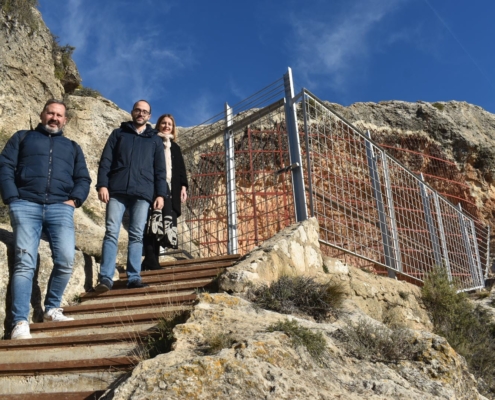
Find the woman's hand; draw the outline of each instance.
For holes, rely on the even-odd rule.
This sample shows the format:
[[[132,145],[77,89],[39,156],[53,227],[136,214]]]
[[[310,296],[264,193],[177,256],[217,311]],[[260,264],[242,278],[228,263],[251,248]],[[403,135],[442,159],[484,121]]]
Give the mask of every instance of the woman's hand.
[[[184,186],[182,186],[181,192],[180,196],[181,200],[182,203],[186,202],[187,198],[187,188]]]

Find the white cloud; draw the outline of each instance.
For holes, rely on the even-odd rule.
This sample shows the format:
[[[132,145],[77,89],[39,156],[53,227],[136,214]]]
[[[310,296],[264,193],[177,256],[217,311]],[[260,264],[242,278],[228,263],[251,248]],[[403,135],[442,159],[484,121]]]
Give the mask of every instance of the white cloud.
[[[141,10],[147,6],[155,17],[154,22],[133,18],[132,9],[137,6],[137,2],[89,2],[82,0],[68,0],[65,6],[67,17],[60,21],[60,31],[65,41],[76,47],[74,58],[82,74],[83,84],[96,88],[105,96],[117,101],[119,106],[127,110],[138,97],[152,100],[154,96],[162,96],[167,86],[165,82],[195,64],[193,48],[188,37],[182,38],[178,35],[167,31],[167,25],[161,23],[161,18],[173,8],[173,4],[169,2],[149,2],[139,3]]]
[[[298,17],[293,19],[293,27],[296,37],[296,66],[299,72],[303,74],[308,82],[318,78],[318,76],[324,76],[326,80],[334,89],[344,91],[349,80],[359,68],[360,63],[365,63],[373,49],[373,44],[371,38],[373,32],[385,18],[408,0],[360,0],[348,2],[345,9],[337,12],[335,8],[330,8],[325,11],[325,15],[315,14],[319,17],[307,18]]]

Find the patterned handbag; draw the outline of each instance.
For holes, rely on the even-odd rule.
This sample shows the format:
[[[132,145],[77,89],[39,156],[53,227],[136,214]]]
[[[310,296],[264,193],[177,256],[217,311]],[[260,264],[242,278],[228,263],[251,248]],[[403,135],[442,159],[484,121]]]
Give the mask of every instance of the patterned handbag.
[[[150,208],[149,216],[147,221],[146,234],[150,236],[154,236],[158,242],[163,240],[165,230],[163,221],[162,212],[161,210],[154,210]]]
[[[172,201],[170,196],[167,196],[165,199],[163,211],[163,220],[164,234],[160,241],[161,246],[173,249],[178,249],[177,219],[177,215],[172,207]]]

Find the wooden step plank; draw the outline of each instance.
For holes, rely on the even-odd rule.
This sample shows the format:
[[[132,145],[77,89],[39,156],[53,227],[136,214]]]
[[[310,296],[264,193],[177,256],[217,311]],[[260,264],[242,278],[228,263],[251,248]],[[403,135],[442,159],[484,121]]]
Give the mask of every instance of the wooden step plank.
[[[102,299],[114,297],[135,297],[150,294],[171,293],[203,288],[211,284],[212,280],[207,278],[202,281],[197,280],[193,280],[178,284],[174,283],[171,283],[163,285],[152,286],[145,288],[129,290],[127,289],[113,289],[104,293],[90,292],[81,294],[81,303],[89,300]]]
[[[141,359],[131,356],[124,356],[122,357],[108,357],[100,359],[88,359],[63,361],[45,362],[19,363],[0,363],[0,376],[10,375],[20,376],[46,374],[52,374],[56,372],[72,373],[81,371],[110,369],[115,370],[128,370],[133,368]]]
[[[30,324],[30,328],[31,332],[44,332],[60,330],[76,329],[94,327],[101,327],[122,326],[122,325],[139,323],[151,321],[157,321],[162,318],[169,318],[174,316],[179,312],[190,310],[191,306],[184,306],[182,307],[172,307],[174,310],[167,310],[165,307],[163,311],[151,313],[137,313],[126,315],[83,319],[61,322],[47,322]],[[36,340],[34,339],[22,339],[25,340]]]
[[[134,299],[92,304],[84,304],[73,306],[64,307],[64,314],[68,315],[72,315],[88,313],[117,311],[124,309],[140,308],[148,306],[164,306],[182,304],[189,304],[197,299],[197,294],[192,294],[184,295],[178,294],[180,295],[174,295],[140,299]]]
[[[165,275],[181,273],[211,270],[220,269],[224,269],[232,266],[232,263],[228,261],[224,262],[219,262],[211,263],[203,265],[195,265],[179,267],[169,268],[163,268],[155,270],[149,271],[142,271],[141,274],[142,277],[148,277],[158,275]],[[126,281],[127,277],[126,272],[121,272],[119,275],[119,281]]]
[[[238,253],[233,255],[225,255],[212,257],[181,260],[175,260],[163,262],[159,262],[161,266],[167,268],[167,267],[180,266],[192,264],[206,264],[221,261],[228,261],[235,262],[241,257]]]
[[[158,284],[174,282],[178,282],[188,280],[200,279],[209,278],[217,278],[215,277],[225,269],[222,268],[213,269],[199,272],[184,272],[172,274],[158,274],[151,276],[142,276],[142,282],[149,284]],[[114,288],[119,289],[126,288],[127,280],[114,281]],[[134,289],[127,289],[130,290],[136,290]]]
[[[100,390],[96,390],[98,391],[70,392],[39,393],[16,394],[12,394],[8,395],[4,394],[0,395],[2,400],[96,400],[100,398],[106,391]]]
[[[8,340],[0,341],[0,351],[31,350],[61,347],[65,348],[70,347],[92,345],[100,345],[124,342],[129,341],[141,342],[149,337],[155,336],[158,332],[151,330],[145,331],[120,332],[100,334],[73,336],[63,336],[51,337],[35,338],[23,340]]]

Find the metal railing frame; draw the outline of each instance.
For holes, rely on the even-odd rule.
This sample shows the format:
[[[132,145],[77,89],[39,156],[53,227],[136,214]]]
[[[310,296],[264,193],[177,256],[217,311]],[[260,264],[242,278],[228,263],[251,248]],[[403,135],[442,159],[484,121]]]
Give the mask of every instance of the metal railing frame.
[[[377,222],[380,228],[382,240],[385,263],[389,276],[394,276],[390,271],[402,273],[400,258],[400,248],[397,242],[394,210],[388,173],[387,158],[391,159],[407,173],[416,180],[422,197],[424,219],[429,233],[431,250],[436,264],[446,268],[450,279],[452,280],[452,260],[450,260],[439,202],[439,197],[445,202],[450,203],[427,184],[422,177],[419,178],[400,162],[394,159],[383,150],[379,150],[379,157],[375,153],[376,149],[380,149],[379,145],[373,142],[368,131],[365,135],[341,116],[336,113],[314,95],[306,89],[302,89],[304,102],[311,98],[322,108],[346,125],[365,140],[369,172],[379,218]],[[458,213],[461,241],[459,245],[465,249],[464,253],[468,261],[473,285],[467,288],[460,288],[460,290],[481,289],[485,285],[482,278],[484,269],[481,264],[477,238],[473,219],[465,214],[459,206]],[[305,136],[309,137],[308,122],[308,112],[303,104],[304,132]],[[382,165],[384,178],[382,182],[378,176],[377,159],[383,159]],[[433,220],[433,215],[430,206],[430,197],[433,201],[438,231]],[[389,213],[385,211],[383,193],[381,189],[383,184],[387,198],[387,206]],[[486,271],[489,264],[489,239],[485,237],[487,248],[486,261],[487,259]],[[351,252],[352,255],[372,261],[376,261]],[[307,193],[312,204],[313,189]],[[311,151],[307,142],[306,146],[308,158]],[[348,251],[344,248],[337,246],[339,250]],[[312,161],[307,161],[309,166]],[[317,213],[311,212],[318,217]]]
[[[265,119],[277,121],[283,124],[287,137],[287,149],[289,161],[282,169],[274,172],[276,176],[289,172],[292,189],[285,194],[292,196],[295,222],[302,221],[310,216],[321,217],[316,202],[328,204],[333,207],[334,213],[343,213],[344,221],[361,218],[367,229],[378,229],[381,243],[382,261],[367,253],[351,250],[339,244],[320,239],[322,244],[386,268],[389,277],[410,276],[412,268],[403,261],[404,240],[412,242],[415,237],[403,237],[399,231],[398,218],[394,203],[394,196],[398,196],[397,187],[393,188],[391,173],[402,173],[417,186],[418,207],[414,212],[414,217],[421,216],[420,220],[409,223],[421,223],[427,233],[421,240],[428,241],[429,255],[422,258],[447,269],[450,281],[454,279],[452,271],[460,254],[450,254],[454,245],[449,241],[456,240],[452,232],[452,209],[457,213],[458,235],[461,239],[457,246],[465,249],[462,256],[467,258],[473,284],[460,290],[476,289],[483,287],[483,277],[487,276],[489,265],[489,240],[485,237],[479,238],[473,219],[454,206],[449,206],[449,213],[446,217],[449,224],[447,233],[443,215],[446,205],[451,203],[440,195],[426,183],[423,177],[419,177],[374,142],[369,132],[364,134],[305,88],[296,95],[290,67],[283,78],[283,90],[279,91],[279,86],[269,85],[266,97],[271,103],[259,109],[235,110],[225,103],[223,122],[214,121],[201,130],[201,126],[193,128],[199,130],[198,136],[200,140],[186,148],[196,150],[212,141],[219,144],[218,139],[222,134],[225,162],[226,234],[215,232],[216,237],[227,238],[226,250],[228,254],[241,253],[239,241],[253,240],[258,243],[258,227],[250,234],[256,236],[252,239],[244,239],[240,227],[238,201],[249,201],[240,199],[236,171],[236,136]],[[370,192],[374,198],[375,211],[371,210],[365,215],[360,215],[359,209],[337,202],[339,198],[321,191],[316,187],[312,170],[312,153],[310,137],[310,116],[306,106],[310,100],[322,110],[357,136],[364,147],[368,175],[367,182],[371,184]],[[253,163],[254,153],[250,152],[244,163],[249,162],[251,185],[248,193],[252,198],[254,224],[258,224],[256,213],[255,183],[257,171]],[[486,256],[486,269],[483,274],[478,241],[487,242]],[[208,247],[217,239],[204,239]],[[282,107],[285,120],[280,122],[279,114]],[[252,95],[249,104],[257,103],[258,99]],[[362,248],[366,243],[353,243],[356,248]],[[208,231],[206,222],[201,228],[202,232]],[[298,106],[303,113],[298,121]],[[245,140],[250,141],[252,136],[248,133]],[[196,218],[194,224],[202,224]],[[395,169],[391,172],[389,162]],[[425,247],[422,241],[418,248]],[[249,151],[252,144],[247,142]],[[401,229],[406,230],[402,221]],[[264,214],[259,218],[268,218]],[[412,277],[416,281],[422,278]],[[412,257],[406,256],[407,261]],[[331,136],[328,141],[333,141]]]

